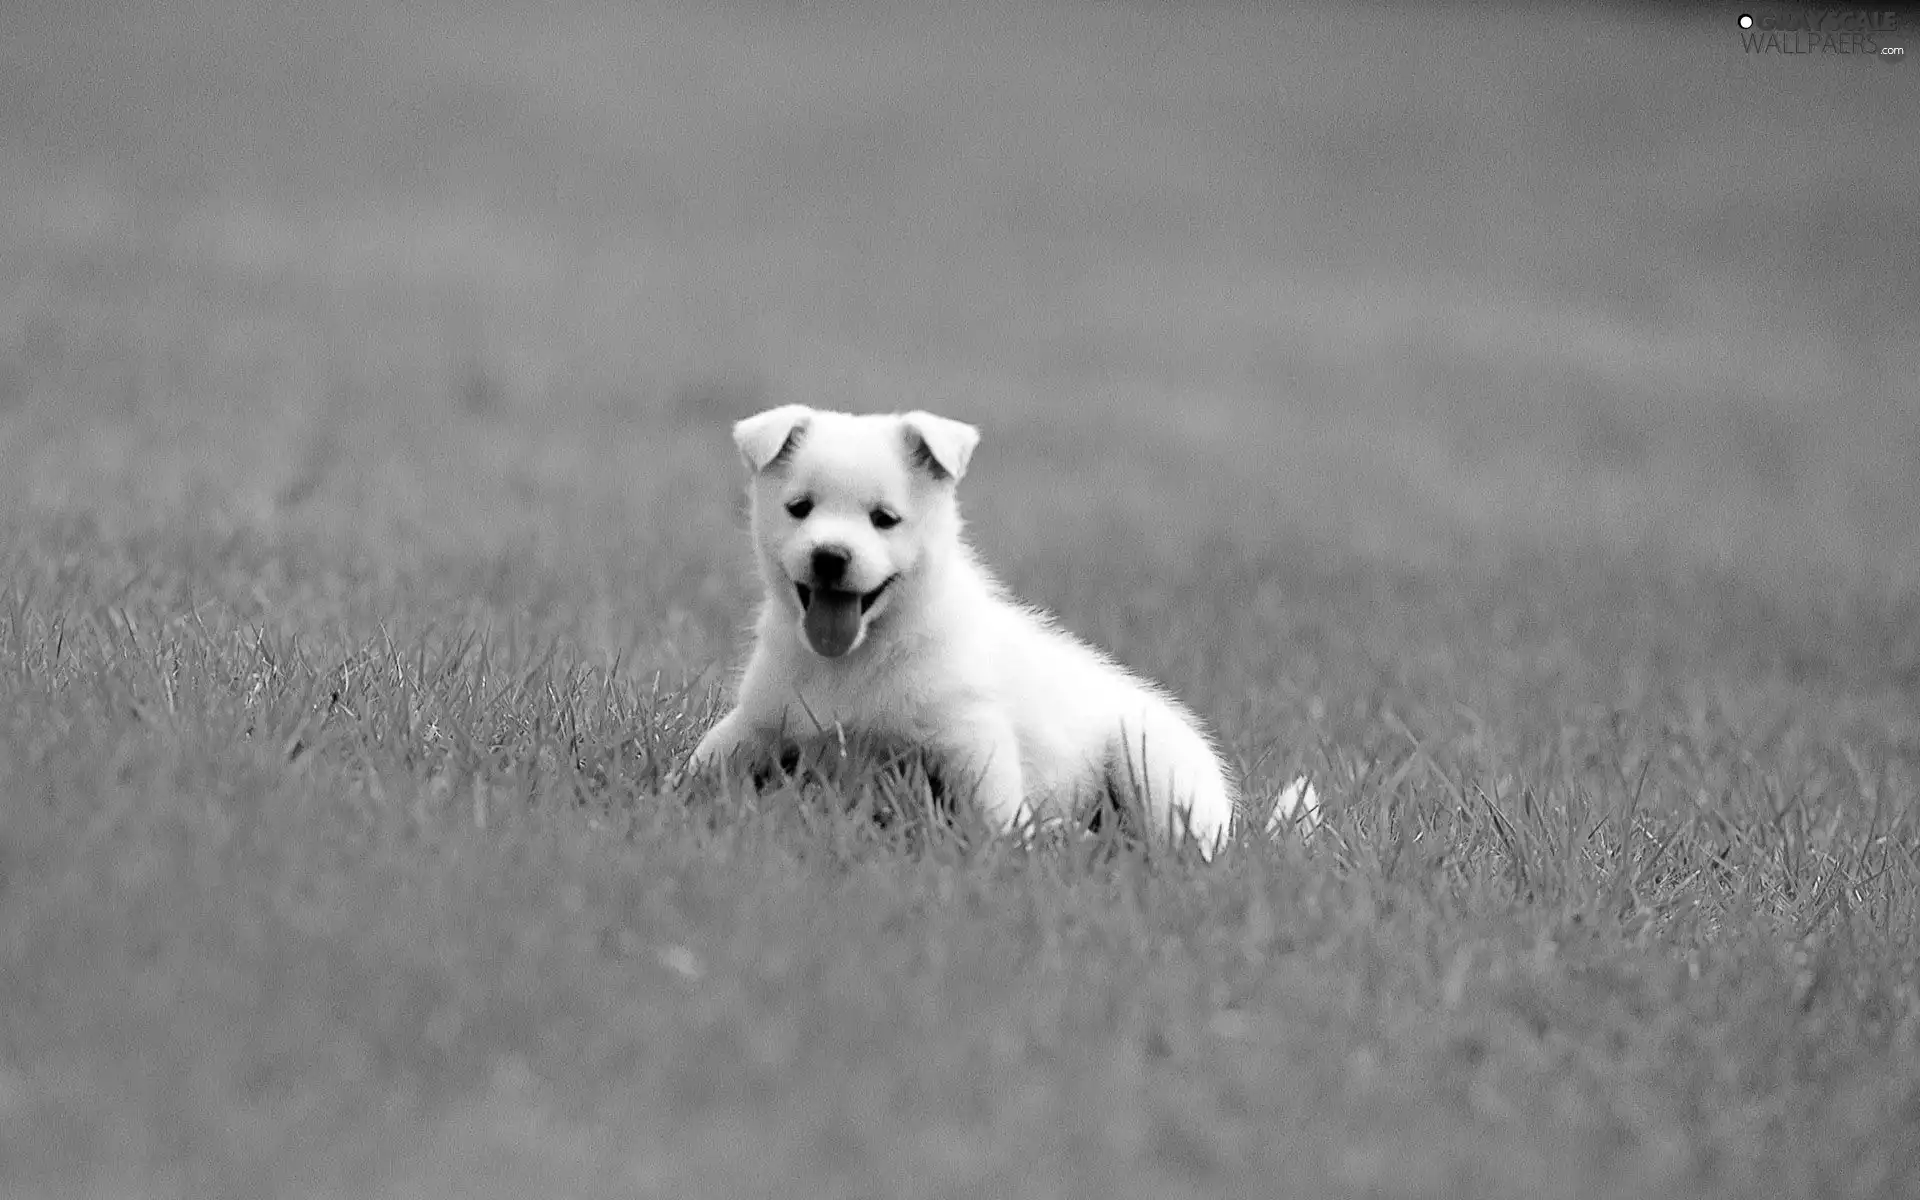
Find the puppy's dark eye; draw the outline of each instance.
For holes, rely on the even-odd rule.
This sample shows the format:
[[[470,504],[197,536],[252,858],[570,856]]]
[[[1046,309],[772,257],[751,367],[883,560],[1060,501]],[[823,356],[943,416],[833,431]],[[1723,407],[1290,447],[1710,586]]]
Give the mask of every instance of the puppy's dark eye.
[[[880,530],[888,530],[898,525],[902,519],[899,515],[885,508],[874,508],[870,514],[870,519],[873,526]]]
[[[787,503],[785,507],[788,514],[795,520],[804,520],[811,512],[814,506],[813,501],[807,497],[799,497]]]

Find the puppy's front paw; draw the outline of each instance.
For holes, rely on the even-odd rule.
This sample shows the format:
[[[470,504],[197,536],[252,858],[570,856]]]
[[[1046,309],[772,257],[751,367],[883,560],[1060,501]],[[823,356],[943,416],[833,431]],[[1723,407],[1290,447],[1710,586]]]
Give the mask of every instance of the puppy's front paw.
[[[670,770],[662,778],[662,788],[677,791],[701,780],[713,782],[729,779],[749,782],[756,790],[767,787],[779,772],[792,773],[800,766],[798,752],[789,746],[782,754],[770,754],[764,746],[744,743],[730,746],[723,752],[713,749],[703,742],[679,768]]]
[[[726,759],[737,752],[748,739],[746,726],[739,714],[739,710],[735,709],[715,723],[700,740],[680,770],[674,773],[675,780],[681,784],[694,777],[713,773]]]

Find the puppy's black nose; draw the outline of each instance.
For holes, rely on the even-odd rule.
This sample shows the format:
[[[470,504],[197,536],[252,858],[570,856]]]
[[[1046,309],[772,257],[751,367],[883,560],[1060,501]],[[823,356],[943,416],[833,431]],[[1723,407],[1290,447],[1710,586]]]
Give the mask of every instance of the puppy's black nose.
[[[851,558],[850,553],[839,546],[821,546],[812,552],[811,563],[815,584],[822,587],[834,587],[842,581]]]

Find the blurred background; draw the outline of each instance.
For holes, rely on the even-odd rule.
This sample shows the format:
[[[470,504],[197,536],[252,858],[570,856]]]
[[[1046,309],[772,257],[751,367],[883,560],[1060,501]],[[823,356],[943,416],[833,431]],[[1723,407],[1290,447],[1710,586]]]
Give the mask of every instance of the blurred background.
[[[1746,54],[1730,6],[1443,10],[1210,3],[911,5],[9,2],[0,43],[0,492],[9,504],[133,525],[184,520],[482,554],[508,541],[574,537],[599,551],[702,553],[737,501],[725,423],[768,403],[933,408],[987,428],[970,508],[989,550],[1018,559],[1099,534],[1190,539],[1195,523],[1155,521],[1174,502],[1233,540],[1281,527],[1351,552],[1404,559],[1540,545],[1679,554],[1775,579],[1914,579],[1920,555],[1920,66],[1867,58]]]

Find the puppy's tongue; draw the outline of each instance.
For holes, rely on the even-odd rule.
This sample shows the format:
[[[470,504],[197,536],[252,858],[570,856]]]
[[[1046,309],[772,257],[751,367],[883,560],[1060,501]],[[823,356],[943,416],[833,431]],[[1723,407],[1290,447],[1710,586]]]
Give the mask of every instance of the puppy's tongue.
[[[862,614],[859,593],[815,588],[805,613],[803,627],[811,647],[822,656],[832,658],[844,655],[852,648],[859,633]]]

